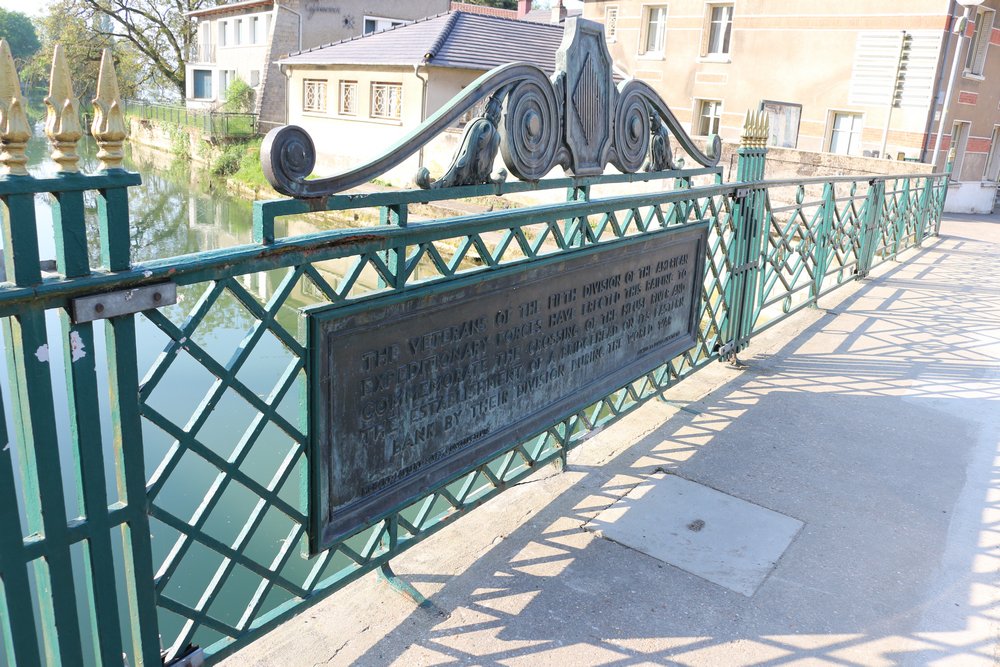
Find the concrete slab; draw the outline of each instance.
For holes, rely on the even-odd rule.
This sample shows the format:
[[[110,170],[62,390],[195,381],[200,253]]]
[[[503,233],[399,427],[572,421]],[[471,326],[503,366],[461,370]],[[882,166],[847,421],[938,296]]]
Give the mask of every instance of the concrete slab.
[[[600,536],[633,549],[746,596],[752,596],[774,567],[803,525],[800,521],[678,476],[658,474],[637,485],[619,500],[585,524],[584,528]]]

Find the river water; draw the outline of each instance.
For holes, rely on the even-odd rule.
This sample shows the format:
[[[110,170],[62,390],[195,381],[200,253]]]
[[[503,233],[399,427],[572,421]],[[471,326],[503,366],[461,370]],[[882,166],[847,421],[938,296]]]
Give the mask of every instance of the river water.
[[[133,261],[167,257],[251,242],[252,200],[232,194],[205,174],[192,171],[190,162],[172,159],[170,155],[135,147],[128,150],[124,167],[141,174],[143,183],[129,190]],[[60,455],[68,517],[85,515],[76,480],[65,375],[63,326],[58,312],[48,311],[47,320]],[[175,424],[185,426],[217,379],[186,354],[180,354],[146,403]],[[189,451],[182,456],[153,502],[188,523],[220,477],[219,470]],[[256,319],[227,293],[197,327],[197,343],[223,365],[237,351]],[[231,457],[256,411],[229,393],[197,433],[198,442],[222,457]],[[186,605],[195,606],[212,576],[223,564],[222,557],[197,543],[189,549],[164,593]],[[258,498],[236,482],[228,482],[228,487],[202,529],[227,545],[236,539]],[[291,361],[291,354],[268,332],[237,378],[265,399]],[[261,434],[240,468],[247,477],[266,485],[295,443],[272,425]],[[113,456],[103,323],[95,323],[95,351],[97,363],[105,466],[109,504],[118,500]],[[240,566],[208,609],[213,617],[235,625],[259,581]],[[244,552],[266,566],[288,534],[292,521],[272,509],[252,538]],[[170,339],[141,314],[136,320],[139,345],[138,356],[140,379],[155,362]],[[155,479],[160,466],[176,445],[175,439],[144,419],[143,430],[147,479]],[[55,259],[50,195],[40,194],[35,197],[41,259]],[[39,125],[27,148],[30,174],[41,178],[56,175]],[[160,567],[180,533],[154,518],[151,522],[154,567]],[[199,285],[179,289],[182,302],[164,311],[179,326],[207,286]],[[298,508],[302,462],[276,491],[283,500]],[[241,278],[241,284],[265,297],[280,277],[279,271]],[[7,356],[0,361],[8,433],[15,434]],[[94,174],[98,167],[94,142],[88,137],[80,141],[81,171]],[[277,411],[293,424],[298,424],[299,379]],[[184,622],[180,617],[161,611],[162,643],[170,645]],[[292,298],[279,319],[293,330],[300,302]],[[125,576],[118,530],[112,538],[119,581]],[[86,604],[80,604],[82,633],[89,643],[91,619]],[[83,543],[73,547],[74,566],[81,573],[85,566]],[[204,646],[221,636],[204,631],[193,639]],[[82,576],[77,576],[77,600],[85,600],[88,594]],[[99,241],[90,238],[92,265],[99,263]],[[88,199],[88,229],[94,229],[94,200]],[[129,618],[121,585],[119,598],[120,618]],[[20,498],[24,497],[21,481],[16,481]],[[35,586],[40,572],[30,572]],[[0,666],[4,661],[0,632]],[[22,505],[22,532],[27,531]],[[307,563],[295,553],[292,560]]]

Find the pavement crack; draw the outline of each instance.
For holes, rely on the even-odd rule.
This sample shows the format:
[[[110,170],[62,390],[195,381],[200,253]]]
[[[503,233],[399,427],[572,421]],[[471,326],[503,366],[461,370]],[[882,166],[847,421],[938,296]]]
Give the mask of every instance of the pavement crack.
[[[329,665],[337,656],[347,645],[351,641],[348,639],[343,642],[340,646],[336,648],[332,654],[325,661],[321,662],[314,663],[313,667],[319,667],[322,665]]]

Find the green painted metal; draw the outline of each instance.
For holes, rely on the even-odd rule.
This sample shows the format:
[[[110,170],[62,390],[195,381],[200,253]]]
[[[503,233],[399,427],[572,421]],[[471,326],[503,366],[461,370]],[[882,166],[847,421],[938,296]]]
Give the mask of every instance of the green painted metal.
[[[10,376],[0,389],[10,392],[17,432],[0,455],[0,626],[9,663],[119,664],[124,649],[132,664],[160,664],[160,634],[169,659],[181,656],[189,643],[202,645],[213,663],[356,578],[388,565],[391,559],[549,462],[564,461],[568,450],[698,369],[744,347],[754,335],[876,265],[936,233],[947,188],[946,175],[763,180],[765,149],[740,149],[736,182],[722,183],[720,169],[682,170],[327,197],[307,202],[290,199],[255,203],[254,244],[131,265],[127,190],[139,177],[121,171],[46,179],[0,178],[7,282],[0,286],[0,304]],[[302,401],[308,365],[298,312],[309,304],[344,305],[413,288],[444,290],[456,279],[468,280],[661,230],[707,224],[709,232],[698,345],[565,419],[446,480],[309,561],[300,557],[307,533],[306,492],[298,490],[307,466],[308,408]],[[142,315],[170,341],[149,368],[138,368],[135,315],[95,324],[71,324],[65,310],[74,297],[166,281],[173,280],[192,297],[182,304]],[[567,191],[564,202],[428,221],[411,220],[411,205],[458,198],[546,190]],[[320,210],[372,208],[381,210],[381,224],[363,229],[341,229],[285,238],[275,235],[275,219]],[[170,370],[182,357],[215,379],[189,416],[180,418],[158,411],[156,397],[171,390]],[[60,341],[69,394],[72,464],[67,471],[59,460],[50,363],[38,352],[51,336]],[[237,350],[221,358],[199,338],[207,320],[226,303],[235,304],[250,324]],[[58,275],[41,274],[32,198],[37,191],[56,197]],[[185,456],[214,470],[203,499],[192,513],[173,506],[163,488],[180,477]],[[253,415],[231,425],[242,434],[232,451],[218,451],[203,435],[213,413],[232,397],[247,405]],[[103,327],[109,359],[111,447],[101,443],[94,346]],[[227,492],[237,489],[253,498],[235,535],[221,535],[215,523]],[[82,203],[89,192],[96,193],[101,251],[100,269],[89,267]],[[676,189],[610,197],[593,196],[597,185],[674,180]],[[191,600],[176,594],[198,551],[217,558]],[[249,384],[246,373],[268,344],[285,355],[268,372],[269,390]],[[143,428],[159,430],[174,444],[155,458],[143,447]],[[286,537],[265,553],[254,542],[264,526],[277,521]],[[150,519],[172,531],[172,545],[154,560]],[[236,616],[221,613],[220,602],[237,579],[243,596]],[[105,450],[113,452],[118,498],[106,497]],[[247,463],[265,451],[278,451],[265,477]],[[63,484],[70,478],[82,516],[67,515]],[[248,290],[244,276],[265,272],[270,277],[263,295]],[[39,617],[24,608],[34,577]],[[124,571],[114,568],[115,540],[121,539]],[[82,568],[69,557],[76,544],[84,545]],[[127,599],[127,617],[118,618],[117,592]],[[76,580],[83,580],[83,600],[73,594]]]

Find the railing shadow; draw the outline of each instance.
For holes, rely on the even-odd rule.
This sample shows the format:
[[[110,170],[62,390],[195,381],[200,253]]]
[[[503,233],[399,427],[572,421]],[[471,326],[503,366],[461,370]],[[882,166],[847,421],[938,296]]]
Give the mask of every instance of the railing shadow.
[[[852,294],[772,355],[758,355],[748,370],[676,414],[637,443],[596,464],[598,453],[583,447],[568,473],[577,479],[547,505],[455,577],[419,549],[401,558],[397,570],[419,589],[435,591],[432,600],[445,617],[417,610],[401,625],[354,657],[358,664],[385,664],[387,655],[420,664],[700,664],[787,664],[804,660],[837,665],[926,664],[939,659],[984,665],[993,659],[998,589],[995,575],[1000,468],[993,462],[1000,433],[999,401],[1000,291],[981,281],[995,265],[998,245],[952,233]],[[805,521],[805,527],[753,598],[743,596],[581,530],[591,518],[657,470],[674,473]],[[519,511],[517,497],[496,500],[439,537],[445,541],[495,515]],[[686,395],[684,382],[671,393]]]

